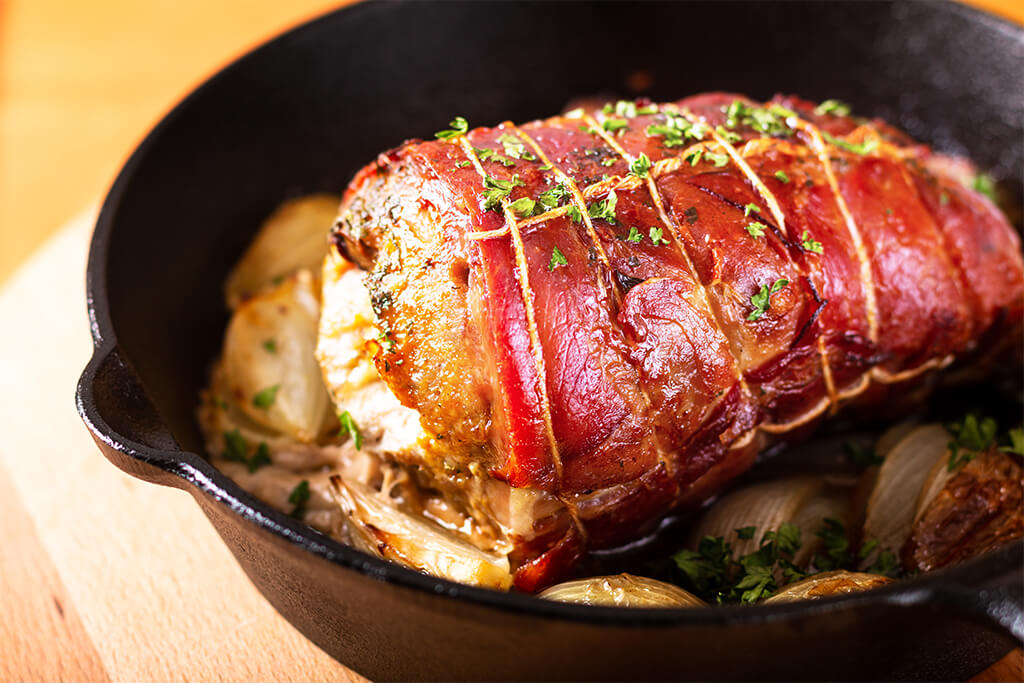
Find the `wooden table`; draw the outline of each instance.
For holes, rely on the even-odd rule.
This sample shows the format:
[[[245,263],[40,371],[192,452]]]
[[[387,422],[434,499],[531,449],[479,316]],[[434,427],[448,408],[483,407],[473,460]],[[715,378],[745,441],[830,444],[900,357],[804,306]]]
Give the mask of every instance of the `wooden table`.
[[[67,224],[65,219],[103,193],[120,163],[159,115],[190,87],[232,57],[286,25],[334,4],[320,0],[257,0],[149,2],[130,0],[0,0],[0,282],[20,263],[23,268],[0,289],[0,540],[0,680],[362,680],[310,644],[274,611],[253,588],[188,494],[148,485],[120,473],[101,457],[75,413],[71,390],[91,351],[84,305],[84,265],[93,209]],[[1024,660],[1019,649],[976,680],[1024,680]],[[1016,0],[978,1],[1024,22],[1024,4]],[[26,263],[25,255],[49,238],[43,249]]]

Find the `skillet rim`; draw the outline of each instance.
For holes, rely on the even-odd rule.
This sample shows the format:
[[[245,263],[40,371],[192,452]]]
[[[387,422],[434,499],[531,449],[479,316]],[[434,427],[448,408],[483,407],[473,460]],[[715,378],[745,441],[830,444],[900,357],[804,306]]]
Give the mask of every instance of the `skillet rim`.
[[[152,127],[125,162],[104,199],[91,240],[86,273],[86,301],[94,349],[76,388],[76,408],[95,438],[112,450],[176,477],[166,484],[189,491],[195,497],[203,493],[250,524],[339,567],[387,583],[490,609],[552,619],[621,627],[694,627],[748,625],[817,616],[825,613],[872,608],[925,607],[930,603],[959,603],[957,612],[977,617],[985,612],[985,606],[967,605],[967,593],[985,591],[977,584],[1006,577],[1016,569],[1021,574],[1019,557],[1024,549],[1024,539],[966,562],[868,591],[795,603],[717,606],[702,608],[626,608],[593,606],[544,600],[528,594],[490,590],[427,575],[369,555],[325,535],[253,497],[201,455],[178,447],[176,451],[146,446],[118,433],[100,415],[93,388],[108,358],[121,355],[109,309],[107,278],[109,248],[125,191],[149,152],[192,104],[242,68],[254,55],[268,52],[336,17],[376,11],[393,3],[364,1],[331,10],[283,31],[236,58],[194,87]],[[1003,18],[963,4],[950,2],[933,5],[934,10],[966,15],[968,21],[981,22],[1024,41],[1024,28]],[[162,420],[150,404],[155,421],[169,434]],[[122,355],[134,382],[144,387]],[[1000,628],[990,619],[982,619],[992,629]]]

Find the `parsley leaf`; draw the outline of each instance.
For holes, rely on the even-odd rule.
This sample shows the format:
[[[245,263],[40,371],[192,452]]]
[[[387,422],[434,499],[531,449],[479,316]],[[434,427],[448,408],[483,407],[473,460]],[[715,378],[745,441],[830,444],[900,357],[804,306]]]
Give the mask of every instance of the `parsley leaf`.
[[[815,568],[821,571],[829,571],[846,567],[851,564],[852,558],[849,549],[849,544],[843,524],[835,519],[825,518],[825,527],[816,534],[824,543],[825,554],[816,554],[814,560]]]
[[[971,188],[983,194],[994,202],[996,202],[995,181],[992,176],[986,173],[980,173],[973,178]]]
[[[1020,428],[1011,428],[1009,432],[1010,445],[1000,447],[1000,451],[1024,456],[1024,429]]]
[[[767,228],[767,226],[763,223],[754,221],[744,227],[745,229],[752,237],[756,238],[763,237]]]
[[[489,160],[496,163],[499,163],[507,167],[510,167],[514,166],[514,162],[506,157],[491,149],[485,148],[478,148],[474,147],[474,151],[477,155],[481,162]]]
[[[561,200],[569,196],[569,191],[561,182],[550,189],[540,194],[537,200],[541,205],[547,209],[551,209],[555,208],[560,204]]]
[[[548,266],[549,273],[559,266],[569,265],[567,259],[557,246],[553,248],[551,259]]]
[[[715,127],[715,131],[726,143],[733,143],[742,141],[742,136],[719,125]]]
[[[851,112],[849,105],[836,99],[827,99],[817,106],[814,110],[815,115],[821,115],[830,114],[836,116],[848,116]]]
[[[646,154],[642,153],[629,165],[629,173],[639,178],[647,178],[650,170],[652,166],[652,162]]]
[[[978,452],[986,450],[993,444],[998,430],[998,426],[995,420],[989,417],[980,417],[974,413],[968,413],[961,422],[956,422],[945,425],[948,432],[954,437],[948,445],[950,453],[947,469],[951,472],[975,458]]]
[[[506,132],[497,139],[502,145],[506,155],[515,159],[521,159],[529,161],[535,161],[536,157],[526,149],[526,143],[519,138]]]
[[[720,168],[725,166],[729,160],[728,154],[722,153],[714,153],[709,151],[705,151],[704,155],[707,160],[711,161],[716,168]]]
[[[754,321],[760,319],[765,312],[770,308],[770,296],[788,285],[789,281],[780,277],[770,287],[766,284],[761,286],[760,290],[750,297],[750,303],[754,306],[754,310],[748,315],[747,320]]]
[[[509,196],[515,186],[523,186],[525,185],[519,178],[517,173],[512,180],[501,180],[493,178],[489,175],[484,177],[483,184],[485,189],[483,193],[484,200],[484,210],[499,210],[501,206],[501,201]]]
[[[742,540],[748,540],[753,538],[756,531],[756,526],[747,526],[735,530],[738,538]]]
[[[244,464],[251,473],[263,466],[271,463],[268,446],[264,441],[260,443],[255,454],[250,458],[248,454],[248,446],[239,429],[224,433],[225,451],[222,456],[224,459]]]
[[[468,123],[464,117],[457,116],[449,123],[450,129],[443,130],[435,133],[435,137],[439,139],[450,139],[464,134],[468,132]]]
[[[701,160],[703,156],[704,152],[704,148],[699,148],[695,151],[684,157],[684,160],[689,162],[691,166],[696,166]]]
[[[256,407],[265,410],[270,408],[273,404],[276,398],[276,395],[280,387],[280,384],[276,384],[265,388],[254,395],[252,399],[252,404]]]
[[[639,230],[636,226],[632,226],[628,234],[625,239],[630,242],[635,244],[639,243],[643,240],[643,236]]]
[[[272,338],[268,338],[261,343],[262,348],[269,353],[276,354],[277,350],[277,345],[276,340]]]
[[[878,145],[878,140],[875,138],[870,138],[861,143],[853,143],[834,137],[824,131],[822,134],[826,141],[838,147],[862,156],[870,153],[876,150]]]
[[[751,212],[760,213],[760,209],[757,205],[752,203],[747,203],[744,208],[744,215],[745,217],[749,216]]]
[[[794,115],[794,113],[778,105],[774,105],[768,109],[747,105],[739,100],[734,100],[726,112],[727,116],[726,127],[733,128],[740,124],[748,126],[760,132],[770,135],[792,135],[793,132],[784,121],[785,117]]]
[[[815,253],[819,255],[823,253],[823,247],[821,243],[811,238],[808,231],[804,230],[801,236],[801,246],[807,251]]]
[[[338,437],[349,436],[353,439],[353,443],[357,451],[361,449],[363,441],[362,435],[350,413],[346,410],[338,415],[340,426]]]
[[[602,126],[605,131],[617,134],[621,134],[624,130],[628,128],[628,122],[622,119],[606,119],[602,124]]]
[[[307,505],[310,498],[310,489],[308,480],[304,479],[292,489],[287,501],[295,506],[290,514],[294,518],[302,518],[305,514]]]
[[[569,206],[566,214],[572,222],[579,224],[583,222],[582,214],[579,208],[574,204]]]
[[[617,202],[617,197],[614,190],[608,193],[606,199],[595,202],[588,205],[588,214],[593,219],[603,219],[615,225],[615,210]]]
[[[659,227],[651,227],[649,231],[649,236],[654,245],[657,246],[660,244],[669,244],[669,241],[663,237],[663,229]]]
[[[784,171],[780,170],[775,172],[774,177],[783,183],[788,184],[790,180],[787,174]]]
[[[509,207],[516,216],[520,218],[525,218],[534,215],[536,211],[537,202],[527,197],[523,197],[511,203]]]

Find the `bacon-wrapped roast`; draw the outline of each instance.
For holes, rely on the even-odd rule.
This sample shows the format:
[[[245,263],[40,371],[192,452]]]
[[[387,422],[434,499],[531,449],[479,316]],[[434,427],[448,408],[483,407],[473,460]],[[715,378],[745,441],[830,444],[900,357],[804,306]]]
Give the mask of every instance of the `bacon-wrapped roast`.
[[[1024,307],[1024,270],[1018,237],[994,204],[955,178],[957,165],[882,123],[852,118],[841,109],[780,97],[764,105],[733,94],[705,94],[662,106],[636,101],[525,124],[451,131],[444,140],[408,142],[359,172],[343,199],[325,275],[318,357],[337,407],[369,425],[379,414],[352,403],[351,352],[342,357],[356,264],[372,301],[376,339],[365,348],[388,388],[420,425],[386,456],[408,467],[418,482],[467,514],[475,544],[508,555],[518,588],[532,591],[566,576],[584,552],[633,539],[670,510],[703,500],[749,466],[765,440],[807,427],[847,402],[879,402],[960,357],[978,358],[1018,339]]]

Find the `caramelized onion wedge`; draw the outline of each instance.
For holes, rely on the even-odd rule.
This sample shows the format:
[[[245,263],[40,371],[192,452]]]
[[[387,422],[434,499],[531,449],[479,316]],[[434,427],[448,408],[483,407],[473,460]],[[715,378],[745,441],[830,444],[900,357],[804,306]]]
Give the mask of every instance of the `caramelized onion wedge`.
[[[256,236],[230,274],[225,287],[225,297],[229,308],[234,309],[246,298],[261,290],[277,278],[284,277],[299,269],[318,270],[328,248],[328,236],[341,198],[331,195],[311,195],[283,203],[263,224]]]
[[[764,603],[780,603],[819,598],[868,590],[890,583],[894,580],[879,575],[840,570],[818,574],[790,585],[775,595],[765,600]]]
[[[512,580],[508,559],[503,555],[485,552],[432,523],[401,511],[390,499],[359,483],[335,475],[331,477],[331,489],[344,514],[347,527],[355,546],[367,553],[399,563],[424,573],[458,582],[501,590],[509,590]]]
[[[706,606],[706,603],[696,596],[674,585],[648,578],[624,573],[619,575],[593,577],[557,584],[540,593],[539,597],[557,601],[599,606],[634,607],[693,607]]]
[[[887,550],[898,553],[909,535],[921,490],[933,466],[946,455],[949,435],[940,425],[928,425],[915,428],[905,435],[889,452],[879,470],[875,484],[868,500],[863,532],[864,541],[877,540],[879,550]],[[862,561],[862,569],[874,562],[876,551]]]

